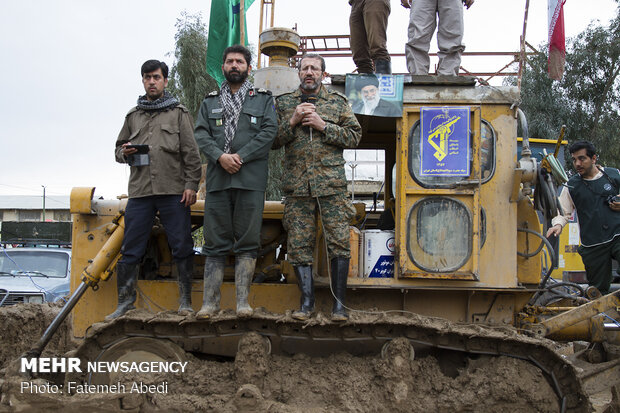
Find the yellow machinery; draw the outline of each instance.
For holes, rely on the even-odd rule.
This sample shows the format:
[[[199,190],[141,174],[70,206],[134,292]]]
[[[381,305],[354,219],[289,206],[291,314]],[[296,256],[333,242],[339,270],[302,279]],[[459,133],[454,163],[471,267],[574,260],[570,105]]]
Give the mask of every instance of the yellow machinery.
[[[346,305],[353,309],[400,310],[424,315],[441,317],[455,322],[515,325],[541,279],[541,256],[521,257],[517,254],[536,251],[543,241],[531,233],[539,231],[540,223],[526,191],[534,184],[536,162],[526,157],[517,162],[517,113],[513,106],[518,97],[515,89],[478,86],[460,80],[458,85],[408,83],[405,87],[403,119],[359,117],[364,131],[360,148],[384,149],[386,156],[386,171],[396,164],[395,269],[392,278],[349,277]],[[419,156],[420,108],[437,105],[468,108],[471,127],[471,172],[469,176],[445,180],[436,184],[422,181],[415,171]],[[269,281],[252,285],[250,305],[281,314],[297,306],[299,295],[292,270],[281,249],[285,244],[285,234],[281,224],[283,205],[278,202],[266,202],[263,234],[263,246],[257,269]],[[72,195],[71,211],[74,216],[72,274],[81,274],[108,239],[110,225],[124,209],[125,200],[91,200],[92,190],[75,189]],[[162,228],[155,226],[145,266],[138,284],[139,293],[136,306],[154,312],[176,309],[178,292],[170,255]],[[99,283],[97,291],[87,291],[74,312],[73,325],[75,337],[83,337],[89,326],[100,321],[116,307],[116,286],[113,282]],[[327,281],[328,274],[323,260],[317,260],[316,266],[318,311],[328,312],[332,301]],[[196,310],[202,302],[202,257],[197,255],[192,301]],[[235,283],[225,282],[222,291],[222,307],[233,309]],[[203,203],[199,201],[191,208],[195,229],[202,224]],[[82,281],[75,277],[71,283],[74,291]],[[366,220],[366,229],[372,229],[370,220]],[[281,274],[286,282],[278,282]],[[338,76],[333,82],[338,87]],[[451,250],[452,255],[441,255]]]
[[[318,351],[328,342],[380,344],[397,336],[406,336],[415,344],[482,354],[510,355],[532,361],[552,378],[559,397],[573,410],[584,410],[586,403],[576,371],[565,360],[541,342],[506,336],[501,338],[478,330],[456,329],[447,325],[431,328],[422,316],[439,317],[456,323],[518,327],[537,337],[619,343],[617,327],[606,318],[618,320],[618,292],[591,302],[584,298],[566,299],[552,308],[534,305],[542,275],[540,221],[529,196],[535,183],[537,166],[525,137],[521,157],[517,160],[517,122],[526,127],[524,115],[514,107],[519,98],[516,88],[475,86],[472,78],[460,78],[453,83],[407,80],[404,89],[403,118],[358,117],[364,132],[359,148],[385,150],[386,178],[395,164],[396,182],[386,182],[385,188],[395,188],[395,200],[394,263],[393,277],[365,278],[363,269],[353,270],[348,280],[347,303],[352,319],[343,326],[323,321],[310,328],[286,316],[286,311],[298,307],[299,294],[292,269],[285,256],[286,234],[281,224],[283,205],[279,202],[266,202],[261,249],[249,300],[253,308],[265,308],[248,321],[234,318],[234,287],[231,257],[222,291],[223,317],[205,321],[176,315],[178,292],[174,267],[162,227],[155,225],[138,284],[136,307],[148,312],[132,312],[112,323],[102,324],[104,317],[116,308],[116,284],[113,270],[122,241],[124,199],[108,200],[92,199],[93,188],[74,188],[70,199],[73,222],[72,275],[72,284],[73,332],[76,338],[86,338],[77,355],[89,360],[123,358],[134,347],[143,347],[145,339],[167,343],[149,347],[162,358],[178,357],[184,350],[227,355],[235,354],[238,335],[251,330],[270,338],[274,351],[295,351],[305,346]],[[429,178],[421,173],[421,114],[426,107],[446,107],[462,109],[469,121],[468,176]],[[322,244],[317,246],[315,266],[317,311],[328,315],[332,302]],[[196,254],[192,302],[195,311],[201,306],[203,257]],[[203,201],[192,206],[193,229],[199,229],[203,221]],[[376,220],[360,211],[355,223],[365,222],[364,230],[373,230]],[[332,76],[333,87],[343,89],[344,77]],[[53,330],[51,325],[37,348],[40,352]],[[369,313],[380,318],[380,323],[361,318]]]
[[[579,226],[574,217],[569,223],[561,234],[557,244],[557,267],[551,272],[551,277],[557,280],[587,283],[585,276],[585,270],[581,258],[577,252],[577,248],[579,245]],[[564,159],[567,141],[560,138],[559,141],[553,139],[531,138],[529,140],[532,156],[541,161],[545,156],[545,152],[548,154],[554,154],[557,150],[556,158],[560,160]],[[548,268],[551,264],[547,256],[543,261],[543,266]],[[545,233],[545,229],[544,222],[541,225],[541,233]],[[524,141],[520,136],[516,141],[521,142]],[[520,155],[520,149],[517,154]]]

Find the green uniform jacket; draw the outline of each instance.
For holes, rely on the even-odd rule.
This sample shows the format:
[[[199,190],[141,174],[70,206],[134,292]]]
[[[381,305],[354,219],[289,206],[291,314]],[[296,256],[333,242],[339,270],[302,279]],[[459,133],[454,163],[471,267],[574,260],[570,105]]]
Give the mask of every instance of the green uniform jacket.
[[[150,164],[146,166],[132,166],[130,174],[128,189],[129,197],[134,198],[156,195],[178,195],[183,193],[185,189],[197,190],[201,175],[201,161],[197,146],[193,136],[192,121],[191,116],[185,106],[179,105],[174,108],[162,111],[145,111],[135,107],[128,112],[116,142],[115,157],[117,162],[126,164],[127,160],[123,154],[121,145],[128,142],[132,144],[149,144],[149,156]]]
[[[278,135],[274,143],[274,149],[285,146],[285,172],[282,179],[282,189],[286,196],[323,196],[344,193],[346,189],[346,177],[344,167],[343,148],[356,148],[361,138],[361,127],[349,105],[345,96],[336,91],[329,90],[321,85],[315,105],[317,114],[326,122],[326,129],[322,132],[312,129],[312,140],[310,140],[310,128],[297,125],[291,129],[289,122],[297,105],[301,103],[301,89],[278,97],[276,103],[279,125]]]
[[[277,121],[271,93],[264,89],[251,89],[247,92],[240,114],[234,139],[231,143],[231,153],[237,153],[244,163],[238,173],[230,174],[225,171],[217,161],[224,152],[225,138],[223,112],[218,91],[211,92],[202,102],[195,128],[194,134],[197,144],[208,160],[206,175],[206,191],[211,192],[233,188],[251,190],[265,191],[268,173],[268,157],[270,148],[277,132]]]

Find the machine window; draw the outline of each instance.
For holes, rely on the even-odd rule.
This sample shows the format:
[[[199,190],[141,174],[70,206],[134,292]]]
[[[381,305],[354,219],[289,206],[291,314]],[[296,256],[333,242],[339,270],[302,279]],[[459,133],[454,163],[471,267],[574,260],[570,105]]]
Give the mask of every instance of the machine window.
[[[495,158],[496,134],[490,123],[483,119],[482,118],[481,127],[481,163],[482,179],[483,183],[490,180],[495,170]]]
[[[464,180],[469,179],[469,177],[459,176],[421,176],[419,166],[421,162],[420,133],[420,123],[418,120],[410,130],[409,137],[409,159],[408,166],[410,174],[415,181],[422,186],[427,188],[440,187],[452,187],[457,183]],[[490,180],[493,175],[495,168],[495,156],[496,136],[495,132],[490,123],[483,119],[481,123],[481,140],[480,144],[481,152],[481,160],[482,182],[484,183]]]
[[[409,212],[407,224],[407,248],[410,258],[419,268],[431,272],[442,272],[455,271],[464,265],[471,255],[472,245],[472,220],[470,212],[464,204],[454,199],[443,197],[424,198],[417,202]]]

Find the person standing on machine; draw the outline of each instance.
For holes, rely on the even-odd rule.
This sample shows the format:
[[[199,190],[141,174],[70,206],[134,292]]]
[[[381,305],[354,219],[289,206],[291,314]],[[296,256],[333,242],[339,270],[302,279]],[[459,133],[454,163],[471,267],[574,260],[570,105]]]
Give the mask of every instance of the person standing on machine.
[[[285,147],[285,174],[283,178],[282,187],[285,197],[283,224],[288,233],[287,244],[288,258],[294,268],[301,294],[301,308],[292,315],[299,320],[307,320],[314,312],[314,284],[312,272],[313,255],[316,240],[317,216],[321,219],[326,241],[331,271],[331,285],[335,298],[332,313],[332,321],[342,321],[348,319],[344,303],[350,257],[350,245],[349,222],[355,213],[352,205],[346,194],[346,180],[344,168],[343,148],[356,148],[361,138],[361,128],[344,95],[336,91],[326,89],[322,84],[325,74],[325,61],[319,54],[307,54],[302,57],[299,63],[300,88],[278,97],[276,103],[279,125],[278,133],[273,148]]]
[[[166,64],[157,60],[148,60],[141,67],[142,81],[146,94],[138,98],[137,106],[129,111],[116,142],[115,155],[117,163],[130,163],[131,169],[128,187],[129,198],[125,211],[125,228],[121,252],[122,256],[117,265],[118,306],[114,312],[106,317],[107,321],[116,318],[134,307],[139,263],[144,255],[156,212],[164,226],[173,257],[177,266],[180,297],[179,314],[187,314],[193,311],[191,305],[191,291],[194,253],[191,233],[190,206],[196,202],[196,193],[201,175],[201,161],[193,133],[193,122],[188,110],[164,89],[168,83],[168,68]]]
[[[253,311],[248,301],[249,290],[255,268],[259,246],[268,171],[268,155],[277,131],[277,123],[273,100],[270,92],[261,88],[255,88],[247,79],[251,69],[251,52],[241,45],[233,45],[224,50],[222,69],[225,79],[220,90],[209,93],[202,102],[195,128],[195,137],[199,147],[207,158],[205,211],[204,216],[204,231],[205,243],[203,249],[205,256],[203,305],[196,318],[209,318],[220,310],[220,288],[223,281],[226,256],[232,252],[235,256],[236,312],[241,317],[251,316]]]
[[[351,10],[349,22],[350,30],[350,43],[353,60],[357,67],[358,73],[372,73],[391,74],[391,59],[387,49],[387,29],[388,19],[391,10],[390,5],[390,0],[348,0],[351,6]]]
[[[587,141],[577,141],[568,148],[573,164],[577,172],[562,189],[559,200],[564,215],[558,214],[552,221],[552,226],[547,232],[546,236],[559,236],[575,210],[579,221],[581,244],[578,249],[584,264],[589,285],[596,287],[604,295],[609,293],[612,276],[612,258],[620,262],[620,199],[618,195],[620,191],[620,172],[614,168],[604,168],[596,165],[597,159],[595,146]]]

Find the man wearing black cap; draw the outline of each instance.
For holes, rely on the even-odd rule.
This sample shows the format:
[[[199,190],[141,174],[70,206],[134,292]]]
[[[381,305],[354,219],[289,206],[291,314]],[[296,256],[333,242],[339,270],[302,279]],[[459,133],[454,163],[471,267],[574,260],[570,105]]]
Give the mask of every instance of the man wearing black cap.
[[[367,115],[389,117],[401,117],[402,113],[394,104],[381,98],[379,92],[379,83],[378,79],[375,75],[369,74],[371,75],[361,75],[356,78],[355,85],[361,96],[361,100],[358,100],[353,103],[352,108],[354,113]]]

